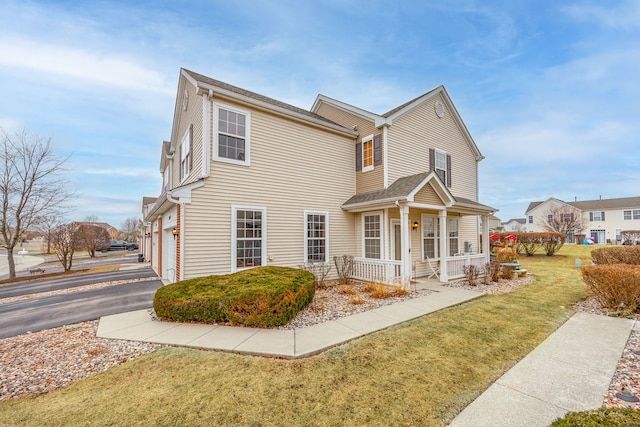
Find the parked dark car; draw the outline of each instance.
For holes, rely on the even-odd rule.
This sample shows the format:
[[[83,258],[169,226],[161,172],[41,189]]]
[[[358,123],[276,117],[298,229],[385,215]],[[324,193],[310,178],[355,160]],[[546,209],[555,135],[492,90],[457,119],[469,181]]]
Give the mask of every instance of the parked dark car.
[[[138,249],[138,245],[136,243],[132,243],[121,240],[118,240],[112,239],[110,244],[109,251],[125,250],[129,250],[132,251]]]

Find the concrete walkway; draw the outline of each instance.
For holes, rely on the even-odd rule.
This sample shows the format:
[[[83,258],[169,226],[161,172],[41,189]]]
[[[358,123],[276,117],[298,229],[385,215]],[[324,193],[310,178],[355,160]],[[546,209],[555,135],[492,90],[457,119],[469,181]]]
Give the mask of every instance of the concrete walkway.
[[[15,264],[16,272],[28,270],[42,264],[45,260],[42,256],[23,255],[19,254],[19,250],[14,250],[14,260]],[[7,255],[5,251],[0,254],[0,278],[8,277],[9,273],[9,267],[8,262]]]
[[[101,317],[97,333],[97,337],[141,341],[208,349],[254,355],[288,358],[292,359],[306,357],[320,353],[330,348],[374,332],[456,305],[481,297],[482,293],[434,284],[425,284],[421,287],[433,290],[430,295],[403,301],[361,313],[308,327],[292,330],[285,330],[194,324],[154,321],[146,310],[137,311]]]
[[[533,351],[500,378],[455,418],[449,427],[483,426],[502,427],[525,427],[547,426],[556,419],[568,413],[600,408],[607,393],[609,385],[632,329],[638,328],[635,321],[582,313],[577,313]]]

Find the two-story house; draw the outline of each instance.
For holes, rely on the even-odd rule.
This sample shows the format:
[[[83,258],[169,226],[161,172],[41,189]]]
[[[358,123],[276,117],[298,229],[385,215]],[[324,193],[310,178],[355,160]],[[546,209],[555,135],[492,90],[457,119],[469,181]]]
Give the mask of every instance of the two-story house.
[[[521,232],[526,231],[526,218],[513,218],[501,224],[503,231]]]
[[[573,234],[582,234],[592,238],[597,243],[613,243],[622,241],[621,233],[625,230],[640,230],[640,197],[629,197],[625,198],[603,199],[567,202],[554,198],[550,198],[545,201],[531,202],[525,214],[527,222],[527,231],[546,231],[546,224],[557,215],[564,216],[567,221],[572,221],[573,215],[580,218],[580,229],[567,233],[567,242],[574,242]]]
[[[180,73],[171,138],[162,144],[160,168],[163,178],[162,192],[155,202],[145,204],[146,246],[153,267],[168,281],[232,272],[261,265],[302,266],[309,263],[331,263],[334,256],[347,255],[355,256],[355,278],[407,284],[411,277],[429,275],[436,269],[442,282],[461,276],[464,264],[480,265],[488,261],[488,239],[481,243],[480,234],[488,235],[488,217],[497,210],[478,203],[478,164],[483,157],[442,85],[384,114],[376,114],[320,94],[309,111],[182,69]]]

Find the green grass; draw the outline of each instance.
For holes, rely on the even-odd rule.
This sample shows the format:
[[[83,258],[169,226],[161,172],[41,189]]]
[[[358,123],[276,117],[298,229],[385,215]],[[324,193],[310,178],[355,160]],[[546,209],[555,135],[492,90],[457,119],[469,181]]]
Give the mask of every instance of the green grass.
[[[631,409],[613,408],[603,408],[598,410],[575,413],[570,413],[561,419],[557,420],[550,427],[636,427],[640,426],[640,411]]]
[[[0,425],[13,426],[109,425],[212,426],[436,426],[446,424],[467,405],[571,316],[571,303],[586,297],[585,287],[575,266],[575,257],[588,263],[590,247],[566,245],[557,256],[521,257],[522,266],[537,277],[536,282],[510,294],[489,296],[421,318],[357,340],[310,359],[289,361],[179,348],[167,348],[139,358],[104,373],[41,396],[21,398],[0,403]]]

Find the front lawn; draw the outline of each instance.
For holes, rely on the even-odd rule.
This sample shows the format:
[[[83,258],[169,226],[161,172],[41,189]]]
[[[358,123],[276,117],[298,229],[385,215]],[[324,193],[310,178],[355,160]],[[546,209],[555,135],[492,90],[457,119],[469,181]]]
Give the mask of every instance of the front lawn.
[[[369,425],[392,426],[436,426],[445,424],[506,371],[535,347],[572,315],[571,304],[585,297],[585,287],[574,264],[577,256],[587,264],[592,247],[567,245],[555,256],[520,257],[523,267],[536,276],[536,282],[510,294],[490,296],[436,313],[354,341],[310,359],[289,361],[179,348],[167,348],[139,358],[97,376],[41,396],[21,398],[0,403],[0,425],[15,426],[104,425],[220,426],[356,426]]]

